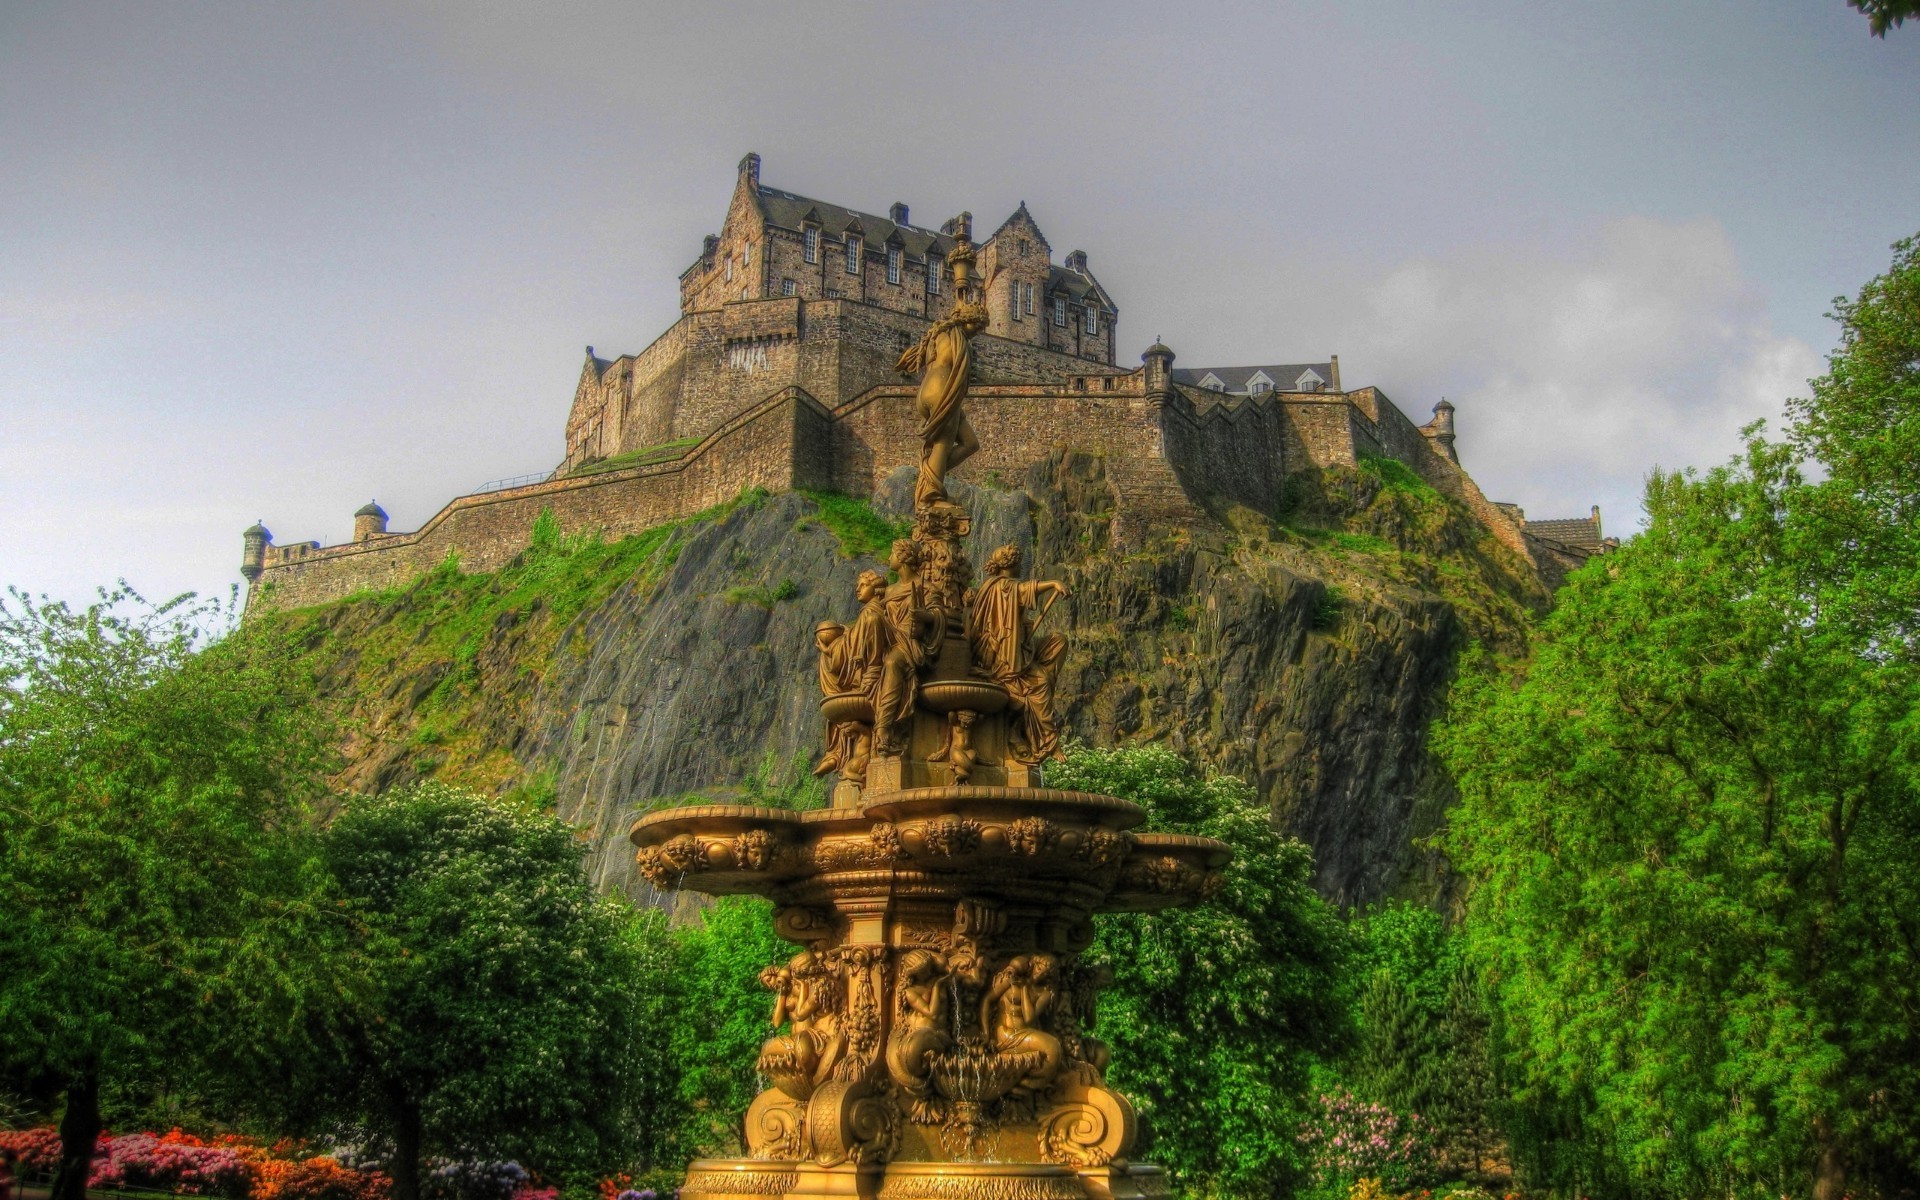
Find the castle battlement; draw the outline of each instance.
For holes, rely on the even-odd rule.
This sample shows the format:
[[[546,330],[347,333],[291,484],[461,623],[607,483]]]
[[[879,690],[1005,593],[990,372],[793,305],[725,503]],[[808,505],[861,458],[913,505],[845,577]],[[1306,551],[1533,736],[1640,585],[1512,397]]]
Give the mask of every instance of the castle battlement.
[[[588,347],[566,423],[566,454],[549,478],[455,498],[413,533],[392,533],[377,503],[355,513],[354,541],[330,548],[308,541],[277,545],[262,524],[245,531],[242,572],[253,585],[249,605],[303,606],[406,583],[455,554],[465,571],[497,570],[526,547],[534,519],[551,509],[563,532],[622,537],[702,511],[749,488],[830,490],[869,496],[891,472],[918,463],[922,443],[912,387],[895,368],[901,354],[952,311],[955,299],[938,275],[965,214],[936,231],[909,224],[904,203],[880,218],[760,186],[758,155],[744,159],[725,223],[681,278],[682,316],[643,350],[606,359]],[[1452,405],[1442,399],[1428,423],[1418,426],[1375,387],[1342,390],[1339,361],[1174,370],[1174,351],[1156,342],[1133,370],[1114,365],[1118,310],[1076,250],[1060,266],[1024,203],[977,250],[988,325],[973,341],[970,412],[995,434],[958,473],[960,478],[1015,475],[1060,449],[1104,455],[1116,494],[1116,536],[1145,523],[1198,521],[1221,503],[1272,511],[1289,474],[1381,456],[1400,460],[1437,489],[1464,502],[1500,541],[1553,575],[1601,548],[1597,511],[1588,537],[1571,522],[1555,522],[1550,540],[1531,536],[1520,510],[1488,501],[1457,461]]]

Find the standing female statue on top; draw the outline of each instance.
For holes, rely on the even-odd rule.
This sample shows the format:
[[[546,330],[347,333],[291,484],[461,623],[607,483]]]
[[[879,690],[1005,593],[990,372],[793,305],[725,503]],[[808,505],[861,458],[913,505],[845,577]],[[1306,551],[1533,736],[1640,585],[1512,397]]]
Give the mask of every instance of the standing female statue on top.
[[[904,352],[895,367],[905,375],[921,374],[915,405],[922,424],[923,448],[915,490],[915,510],[950,502],[944,486],[945,475],[979,450],[978,440],[966,417],[962,403],[967,391],[971,366],[970,339],[986,328],[990,317],[968,282],[974,257],[968,219],[964,213],[955,233],[955,246],[946,259],[953,266],[957,303],[951,315],[935,324],[917,345]]]

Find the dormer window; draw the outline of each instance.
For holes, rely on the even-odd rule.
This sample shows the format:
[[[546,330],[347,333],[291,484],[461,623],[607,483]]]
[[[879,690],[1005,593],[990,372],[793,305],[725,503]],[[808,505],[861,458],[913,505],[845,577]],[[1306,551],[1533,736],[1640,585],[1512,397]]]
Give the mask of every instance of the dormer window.
[[[861,274],[861,263],[864,252],[863,241],[860,237],[850,235],[846,238],[845,247],[845,273],[853,275]]]
[[[890,244],[887,248],[886,257],[886,277],[889,284],[897,285],[901,283],[903,254],[901,248]]]
[[[945,261],[939,256],[930,252],[926,261],[926,291],[928,295],[937,295],[941,293],[941,277]]]
[[[1295,390],[1303,392],[1318,392],[1323,390],[1325,380],[1309,367],[1298,376],[1295,382]]]
[[[812,264],[819,262],[819,247],[820,231],[817,226],[806,226],[803,230],[803,256],[806,263]]]
[[[1259,396],[1269,394],[1274,390],[1275,384],[1273,380],[1263,372],[1257,372],[1248,380],[1247,389],[1249,396]]]
[[[1098,334],[1098,310],[1096,306],[1090,303],[1084,309],[1084,332],[1090,337]]]
[[[1068,325],[1067,310],[1067,300],[1063,297],[1055,297],[1053,304],[1053,324],[1057,327],[1064,327]]]
[[[1210,371],[1200,382],[1200,387],[1206,390],[1223,393],[1227,390],[1224,381]]]

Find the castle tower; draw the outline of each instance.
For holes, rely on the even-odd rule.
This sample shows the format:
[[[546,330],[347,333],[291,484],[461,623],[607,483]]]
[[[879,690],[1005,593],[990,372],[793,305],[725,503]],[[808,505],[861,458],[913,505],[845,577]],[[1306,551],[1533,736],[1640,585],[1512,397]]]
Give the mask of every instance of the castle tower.
[[[1167,346],[1157,339],[1143,354],[1142,359],[1145,369],[1145,391],[1149,397],[1164,401],[1172,392],[1171,373],[1176,354]]]
[[[1452,463],[1459,465],[1455,447],[1454,406],[1443,397],[1433,408],[1434,417],[1421,431],[1433,440],[1443,455]]]
[[[272,535],[262,523],[257,522],[243,531],[243,559],[240,572],[250,585],[257,583],[264,570],[266,548],[272,543]]]
[[[354,512],[354,524],[353,539],[356,543],[369,541],[387,534],[388,514],[374,500]]]

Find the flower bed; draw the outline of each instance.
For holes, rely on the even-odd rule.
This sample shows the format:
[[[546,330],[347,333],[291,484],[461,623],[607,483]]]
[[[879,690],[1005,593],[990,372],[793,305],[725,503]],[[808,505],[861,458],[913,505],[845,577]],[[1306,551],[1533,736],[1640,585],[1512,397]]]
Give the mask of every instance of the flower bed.
[[[1318,1111],[1299,1137],[1310,1156],[1318,1181],[1323,1185],[1368,1179],[1388,1191],[1399,1192],[1434,1175],[1436,1164],[1430,1132],[1418,1114],[1403,1115],[1381,1105],[1363,1101],[1341,1088],[1318,1096]]]
[[[283,1141],[267,1145],[234,1134],[205,1139],[176,1129],[165,1133],[101,1134],[95,1149],[87,1186],[102,1190],[150,1190],[234,1200],[387,1200],[391,1185],[384,1173],[351,1169],[332,1156],[307,1156],[299,1143]],[[42,1174],[57,1170],[61,1158],[58,1131],[51,1126],[19,1131],[0,1131],[0,1148],[14,1148],[24,1170]]]

